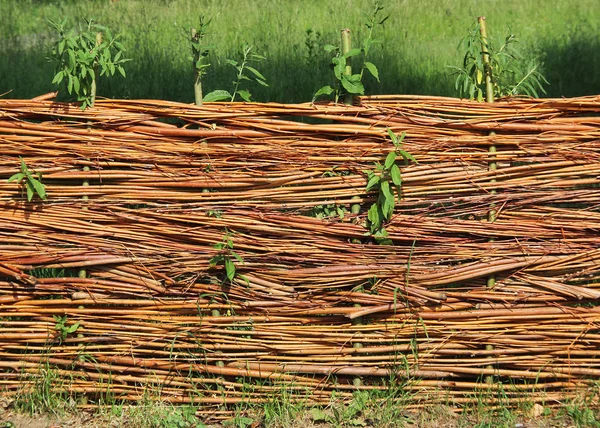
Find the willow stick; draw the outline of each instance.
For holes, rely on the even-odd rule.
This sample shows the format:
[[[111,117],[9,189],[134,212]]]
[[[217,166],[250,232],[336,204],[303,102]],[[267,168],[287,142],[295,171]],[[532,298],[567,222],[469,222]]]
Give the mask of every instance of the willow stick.
[[[191,36],[193,55],[194,79],[194,89],[195,105],[200,106],[203,104],[202,78],[202,69],[198,67],[199,63],[201,59],[201,51],[195,47],[199,44],[201,40],[202,34],[197,32],[196,28],[191,28]]]
[[[343,29],[341,32],[341,51],[342,55],[347,54],[351,49],[351,42],[350,29]],[[352,74],[351,58],[349,56],[346,60],[346,66],[344,71],[344,75],[351,76]],[[344,99],[344,103],[349,105],[353,105],[354,98],[353,94],[346,92]]]
[[[482,59],[484,67],[485,91],[486,102],[490,103],[494,103],[494,94],[492,70],[490,63],[490,56],[488,46],[488,36],[485,16],[479,16],[478,20],[481,39]],[[488,171],[495,172],[497,168],[497,164],[495,160],[496,151],[496,147],[492,142],[488,149]],[[496,211],[495,204],[491,204],[488,213],[488,222],[493,223],[496,219]],[[487,287],[493,289],[496,284],[496,277],[494,273],[487,277]],[[491,384],[494,379],[492,375],[488,375],[485,379],[486,383]],[[493,345],[488,344],[485,349],[490,352],[494,349]],[[496,182],[496,178],[491,178],[489,183],[493,186]],[[491,188],[490,193],[492,196],[496,194],[496,190]],[[493,137],[496,133],[492,131],[488,134]],[[486,369],[493,369],[493,365],[489,365]],[[490,242],[494,242],[494,238],[490,238]]]
[[[342,55],[346,55],[351,49],[351,38],[349,29],[343,29],[341,32],[341,51]],[[346,60],[346,66],[343,74],[350,77],[352,74],[351,58],[349,56]],[[345,104],[352,105],[354,100],[353,94],[347,92],[344,99]],[[355,376],[353,379],[353,384],[358,387],[362,385],[362,380],[360,376]],[[352,320],[352,324],[356,326],[362,325],[362,317],[357,317]],[[363,343],[356,339],[353,343],[353,348],[358,349],[363,348]],[[353,213],[358,213],[360,210],[360,204],[352,204],[351,209]],[[360,308],[362,306],[358,303],[354,303],[354,307]],[[354,238],[352,243],[360,242],[358,239]],[[359,337],[361,335],[357,333]]]

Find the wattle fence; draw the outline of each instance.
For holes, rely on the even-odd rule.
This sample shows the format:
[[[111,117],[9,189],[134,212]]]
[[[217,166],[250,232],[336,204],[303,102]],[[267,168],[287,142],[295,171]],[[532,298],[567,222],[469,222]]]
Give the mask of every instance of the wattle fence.
[[[358,98],[355,105],[210,104],[199,106],[152,100],[101,100],[87,111],[42,97],[34,100],[0,99],[0,388],[5,397],[19,397],[36,388],[51,369],[56,387],[89,397],[88,406],[109,394],[116,399],[135,400],[150,397],[174,403],[199,403],[206,414],[225,417],[235,403],[269,401],[285,388],[292,398],[327,404],[333,393],[348,400],[357,389],[383,389],[400,384],[415,408],[442,401],[461,406],[476,402],[475,388],[488,393],[491,405],[496,400],[543,402],[550,405],[594,384],[600,373],[600,96],[569,99],[510,99],[489,105],[442,97],[378,96]],[[419,162],[400,163],[403,181],[400,200],[386,229],[394,245],[380,245],[366,232],[367,211],[378,195],[366,191],[367,175],[394,147],[387,130],[406,135],[403,148]],[[30,170],[41,174],[49,199],[28,202],[22,187],[6,180],[20,169],[20,155]],[[236,270],[230,282],[225,265]]]

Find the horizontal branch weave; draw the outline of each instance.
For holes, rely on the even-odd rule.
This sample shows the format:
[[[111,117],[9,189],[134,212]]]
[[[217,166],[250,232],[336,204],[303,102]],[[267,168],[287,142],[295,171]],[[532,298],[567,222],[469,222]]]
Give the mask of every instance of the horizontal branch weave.
[[[94,108],[82,111],[76,105],[53,102],[50,95],[31,100],[0,100],[0,388],[13,397],[35,386],[43,365],[51,364],[74,392],[96,397],[108,386],[118,398],[137,401],[151,392],[172,403],[201,402],[208,409],[244,402],[265,402],[287,387],[295,398],[326,404],[334,391],[348,400],[356,389],[384,389],[392,377],[411,393],[417,408],[448,397],[459,406],[473,402],[472,389],[503,390],[512,403],[523,398],[550,403],[592,384],[600,375],[600,114],[600,97],[561,99],[506,99],[492,105],[442,97],[386,96],[362,97],[355,105],[210,103],[200,106],[153,100],[99,100]],[[406,133],[403,148],[419,162],[402,165],[402,198],[386,228],[393,245],[378,245],[366,232],[366,215],[377,195],[365,192],[367,173],[394,148],[387,132]],[[41,173],[49,200],[27,202],[21,187],[6,180],[20,170],[20,155],[30,170]],[[224,251],[214,247],[230,235],[239,276],[227,282],[223,267],[210,261]],[[60,337],[55,316],[66,317],[66,325],[80,324],[75,333]],[[490,206],[497,211],[495,222],[487,222]],[[497,277],[494,288],[485,287],[489,275]],[[351,204],[360,204],[359,214],[351,213]],[[364,379],[360,387],[351,382],[356,376]],[[77,277],[77,269],[86,269],[86,278]],[[480,383],[491,374],[496,382]]]

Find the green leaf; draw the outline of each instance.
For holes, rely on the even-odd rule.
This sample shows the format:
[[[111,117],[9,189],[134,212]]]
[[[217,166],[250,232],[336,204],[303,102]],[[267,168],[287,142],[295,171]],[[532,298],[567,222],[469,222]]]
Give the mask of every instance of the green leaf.
[[[251,95],[249,91],[245,90],[238,90],[237,92],[243,100],[247,102],[251,102]]]
[[[395,205],[395,200],[390,188],[389,182],[382,182],[382,193],[383,197],[382,212],[385,219],[388,220],[390,219],[394,209]]]
[[[362,53],[362,50],[357,48],[355,48],[350,50],[343,55],[344,58],[350,58],[358,55]]]
[[[331,95],[334,91],[334,89],[330,86],[326,85],[321,88],[314,94],[313,99],[313,103],[319,96],[324,95]]]
[[[253,73],[255,76],[264,81],[266,80],[266,79],[258,70],[253,67],[249,66],[246,66],[246,69]]]
[[[372,205],[368,211],[368,219],[371,223],[371,224],[375,229],[379,228],[381,222],[379,214],[379,207],[376,203]]]
[[[388,199],[392,199],[393,201],[393,195],[391,190],[390,183],[387,181],[382,181],[381,186],[381,195],[383,195],[384,201]]]
[[[234,277],[235,277],[236,269],[235,265],[231,259],[227,258],[226,257],[224,263],[225,265],[226,275],[229,281],[233,281]]]
[[[125,71],[123,67],[119,65],[118,68],[119,73],[125,78],[126,78],[126,74]]]
[[[76,94],[79,94],[80,88],[80,82],[77,76],[73,76],[73,87]]]
[[[483,102],[483,93],[481,89],[479,88],[477,88],[477,95],[476,100],[479,102]]]
[[[30,180],[36,192],[41,199],[47,199],[45,187],[40,181],[33,179],[31,180]]]
[[[25,178],[25,174],[20,172],[13,175],[9,178],[7,182],[9,183],[13,181],[15,181],[18,183],[19,183]]]
[[[266,57],[262,55],[254,53],[253,52],[250,56],[251,59],[257,61],[262,61],[266,60]]]
[[[213,102],[227,100],[231,100],[232,96],[228,91],[222,90],[216,90],[211,92],[204,96],[203,101],[206,102]]]
[[[28,184],[30,183],[26,183],[26,186],[27,198],[29,202],[31,201],[34,195],[34,191],[32,187]]]
[[[334,64],[334,74],[336,78],[336,79],[341,80],[344,75],[346,66],[346,59],[343,57],[337,57],[332,59],[332,64]]]
[[[57,73],[54,77],[53,81],[51,82],[54,84],[60,84],[63,79],[64,73],[62,70],[58,72]]]
[[[67,328],[66,327],[65,333],[68,334],[74,333],[79,327],[80,325],[80,323],[78,322],[72,325]]]
[[[113,44],[119,51],[125,51],[125,49],[121,42],[115,40]]]
[[[390,152],[387,156],[384,165],[386,169],[390,169],[394,164],[397,157],[397,156],[396,152]]]
[[[309,413],[311,417],[314,422],[327,422],[327,421],[329,417],[330,416],[321,409],[317,408],[313,408],[309,410]]]
[[[73,89],[73,77],[70,73],[68,76],[68,80],[67,89],[69,94],[71,94]]]
[[[229,59],[226,59],[225,61],[226,63],[231,65],[235,67],[237,67],[238,63],[237,61]]]
[[[333,45],[327,44],[324,46],[324,50],[327,52],[331,52],[334,51],[338,49],[339,48]]]
[[[418,162],[414,157],[413,155],[402,149],[398,149],[398,153],[406,160],[409,160],[413,162],[418,164]]]
[[[213,267],[217,265],[222,261],[223,257],[221,254],[220,254],[213,256],[209,261],[209,266]]]
[[[398,165],[395,164],[391,166],[390,172],[390,176],[394,185],[397,186],[401,186],[402,182],[400,169],[399,169]]]
[[[254,80],[261,85],[267,87],[269,86],[266,82],[259,79]]]
[[[74,71],[76,62],[75,58],[75,54],[74,51],[69,49],[68,51],[67,49],[68,59],[68,65],[70,70],[73,71]]]
[[[389,128],[387,128],[387,132],[395,146],[398,144],[398,138],[394,132]]]
[[[364,93],[364,87],[360,81],[353,81],[349,80],[347,76],[343,75],[341,77],[341,81],[342,85],[347,92],[351,94],[358,94],[363,95]]]
[[[370,62],[366,62],[365,61],[364,66],[378,82],[380,82],[378,70],[376,66],[372,63]]]
[[[365,191],[368,192],[375,186],[380,183],[380,176],[370,172],[369,175],[367,185]]]

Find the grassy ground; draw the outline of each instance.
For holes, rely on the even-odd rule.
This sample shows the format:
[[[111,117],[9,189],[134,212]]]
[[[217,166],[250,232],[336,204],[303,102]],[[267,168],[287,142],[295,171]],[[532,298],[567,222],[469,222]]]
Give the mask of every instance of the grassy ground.
[[[533,403],[526,393],[519,398],[507,395],[502,389],[492,393],[486,389],[474,390],[468,403],[460,404],[449,398],[437,404],[415,409],[415,402],[405,383],[388,385],[386,389],[374,391],[356,390],[351,400],[344,403],[334,397],[325,406],[315,407],[302,400],[295,399],[287,389],[275,392],[266,403],[252,404],[250,394],[247,402],[242,402],[229,409],[228,419],[218,419],[220,411],[192,404],[176,406],[163,402],[156,391],[134,405],[115,400],[109,390],[94,402],[85,400],[54,375],[51,367],[47,366],[33,386],[10,397],[0,393],[0,428],[85,427],[94,428],[117,427],[146,428],[196,427],[251,428],[376,427],[386,428],[399,427],[413,428],[422,427],[490,428],[495,427],[517,428],[568,427],[600,427],[599,384],[562,399],[551,398],[545,402]],[[96,404],[93,412],[81,410],[80,405],[87,405]]]
[[[182,428],[186,427],[243,428],[267,427],[272,428],[378,427],[383,428],[401,427],[410,428],[493,428],[600,427],[598,408],[593,409],[583,401],[567,401],[558,407],[550,408],[538,405],[524,406],[517,409],[500,408],[493,412],[484,407],[475,407],[459,414],[454,407],[442,404],[418,411],[407,410],[399,406],[356,401],[347,406],[333,404],[325,409],[305,407],[301,404],[292,404],[288,402],[274,402],[262,408],[246,409],[232,418],[219,422],[204,424],[201,419],[194,416],[195,407],[179,407],[158,403],[132,406],[114,405],[110,407],[102,407],[95,412],[79,411],[67,403],[63,406],[41,412],[27,413],[13,409],[8,403],[0,401],[0,428],[61,428],[72,427],[101,428],[112,427],[135,428]]]
[[[128,64],[128,77],[100,83],[99,93],[104,96],[131,98],[155,98],[191,102],[193,98],[188,44],[185,35],[191,26],[197,25],[201,14],[214,18],[209,39],[218,55],[211,58],[212,65],[205,82],[205,89],[230,89],[234,71],[222,59],[237,56],[243,43],[249,43],[269,58],[261,67],[270,84],[269,88],[250,87],[255,99],[261,101],[295,102],[308,101],[319,87],[330,83],[329,59],[322,49],[323,44],[338,44],[340,28],[348,27],[353,30],[355,40],[364,34],[364,13],[370,13],[372,0],[298,0],[95,0],[44,1],[40,0],[3,0],[0,4],[0,93],[12,90],[10,97],[30,97],[53,90],[52,79],[53,66],[46,61],[47,45],[54,40],[45,19],[69,18],[72,24],[79,18],[92,17],[122,33],[124,43],[133,62]],[[597,0],[555,0],[551,1],[525,0],[486,1],[464,0],[432,0],[426,4],[418,0],[388,1],[385,12],[391,15],[379,35],[384,47],[375,50],[372,60],[380,68],[381,84],[367,78],[367,93],[389,93],[454,95],[453,79],[447,66],[460,65],[461,55],[455,47],[478,15],[486,15],[491,33],[505,36],[510,29],[518,36],[524,49],[544,61],[543,72],[549,81],[548,96],[572,96],[600,93],[600,42],[598,38],[600,11]]]

